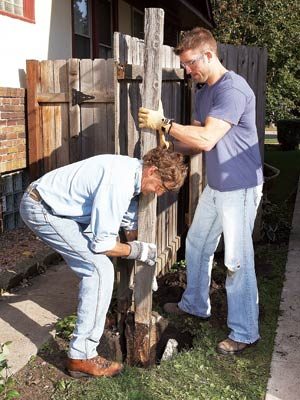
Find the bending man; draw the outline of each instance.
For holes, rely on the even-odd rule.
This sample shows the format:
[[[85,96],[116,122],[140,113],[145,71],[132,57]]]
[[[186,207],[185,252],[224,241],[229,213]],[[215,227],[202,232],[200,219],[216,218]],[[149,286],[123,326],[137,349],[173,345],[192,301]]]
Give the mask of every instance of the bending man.
[[[69,372],[73,377],[90,376],[113,376],[122,371],[122,364],[115,362],[111,362],[99,356],[96,349],[104,329],[105,319],[112,295],[114,276],[114,268],[108,256],[140,260],[150,266],[154,266],[156,257],[156,245],[135,240],[125,243],[117,242],[118,234],[121,225],[132,239],[136,234],[137,196],[141,193],[148,195],[153,193],[159,196],[166,191],[177,191],[183,183],[186,175],[186,168],[181,154],[173,153],[161,148],[155,148],[146,154],[142,160],[118,155],[100,155],[53,170],[31,184],[23,196],[20,207],[21,216],[30,229],[47,244],[62,255],[67,264],[80,277],[79,300],[77,315],[77,322],[69,348],[67,366]],[[86,228],[90,225],[90,233]]]

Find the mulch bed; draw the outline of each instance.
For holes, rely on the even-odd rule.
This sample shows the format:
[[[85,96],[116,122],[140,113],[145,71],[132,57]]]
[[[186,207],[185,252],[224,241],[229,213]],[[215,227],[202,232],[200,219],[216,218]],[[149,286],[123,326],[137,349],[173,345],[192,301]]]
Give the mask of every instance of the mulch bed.
[[[0,234],[0,273],[6,270],[14,270],[15,265],[24,259],[32,258],[38,253],[42,252],[49,249],[43,242],[39,239],[26,227],[22,227],[9,231],[4,232]]]

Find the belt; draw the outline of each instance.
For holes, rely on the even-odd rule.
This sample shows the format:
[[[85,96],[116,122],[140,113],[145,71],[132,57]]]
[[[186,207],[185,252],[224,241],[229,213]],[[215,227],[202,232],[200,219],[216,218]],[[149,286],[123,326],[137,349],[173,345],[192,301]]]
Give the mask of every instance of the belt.
[[[31,188],[29,187],[26,191],[31,199],[36,200],[34,201],[39,202],[43,199],[42,198],[39,193],[37,189],[35,188]]]

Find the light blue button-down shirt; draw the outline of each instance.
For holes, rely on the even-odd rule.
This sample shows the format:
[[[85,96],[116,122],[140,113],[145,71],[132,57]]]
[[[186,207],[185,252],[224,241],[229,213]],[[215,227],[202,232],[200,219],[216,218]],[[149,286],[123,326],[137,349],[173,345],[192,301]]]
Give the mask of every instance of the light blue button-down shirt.
[[[138,202],[137,195],[141,192],[142,160],[125,156],[107,154],[92,157],[54,170],[46,174],[37,181],[35,186],[43,199],[56,215],[62,216],[90,226],[93,238],[90,245],[94,252],[99,253],[110,250],[115,246],[119,230],[121,226],[129,230],[137,229],[137,212]]]

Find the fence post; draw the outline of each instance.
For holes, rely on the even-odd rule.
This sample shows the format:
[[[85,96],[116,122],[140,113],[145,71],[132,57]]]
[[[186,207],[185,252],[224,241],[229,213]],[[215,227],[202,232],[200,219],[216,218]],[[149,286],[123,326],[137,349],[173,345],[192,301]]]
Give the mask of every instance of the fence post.
[[[140,263],[136,263],[136,268],[134,292],[134,312],[133,332],[127,332],[131,338],[131,348],[127,348],[127,360],[129,364],[136,364],[144,366],[148,366],[155,361],[156,337],[153,333],[152,327],[155,323],[152,316],[152,280],[155,273],[155,269]],[[161,96],[162,74],[162,57],[161,52],[163,41],[163,32],[164,12],[162,9],[148,8],[145,11],[145,22],[144,26],[145,36],[144,71],[142,90],[142,105],[147,108],[158,109],[159,103]],[[139,203],[138,234],[138,238],[142,241],[156,243],[156,211],[157,201],[156,196],[145,196],[141,195]],[[144,129],[141,134],[141,156],[142,156],[157,145],[156,132],[150,130]]]

